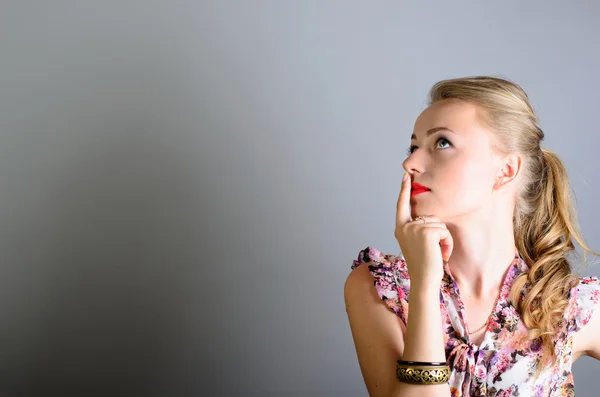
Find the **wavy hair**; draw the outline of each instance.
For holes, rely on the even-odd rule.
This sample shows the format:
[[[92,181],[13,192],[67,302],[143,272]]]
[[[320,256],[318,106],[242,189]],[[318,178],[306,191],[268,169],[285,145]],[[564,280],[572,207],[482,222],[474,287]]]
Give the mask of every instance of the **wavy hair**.
[[[537,339],[541,344],[542,354],[536,376],[540,374],[543,368],[554,364],[557,358],[554,344],[555,336],[564,325],[564,313],[569,301],[570,290],[578,281],[567,256],[574,253],[573,238],[584,250],[584,262],[586,252],[599,255],[588,247],[584,240],[576,218],[571,196],[572,192],[564,165],[555,153],[540,147],[544,134],[539,125],[539,120],[524,90],[518,85],[502,78],[485,76],[442,80],[432,87],[429,94],[429,104],[452,98],[466,101],[479,106],[482,110],[483,120],[496,136],[496,148],[501,154],[518,153],[523,156],[522,183],[518,189],[513,217],[514,235],[517,249],[530,268],[515,280],[510,293],[511,302],[518,311],[523,322],[529,331],[528,338],[533,341]]]

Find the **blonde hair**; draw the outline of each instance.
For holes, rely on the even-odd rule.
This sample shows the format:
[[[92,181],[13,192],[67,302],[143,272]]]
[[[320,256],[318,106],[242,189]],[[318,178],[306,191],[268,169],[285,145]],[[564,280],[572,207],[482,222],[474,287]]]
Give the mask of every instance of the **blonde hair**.
[[[497,77],[477,76],[472,77],[444,80],[437,83],[430,90],[430,105],[441,100],[453,98],[478,105],[482,110],[483,120],[496,136],[496,149],[501,153],[518,153],[523,156],[522,183],[518,189],[513,219],[516,246],[523,259],[529,266],[529,270],[515,280],[510,293],[511,302],[518,311],[523,322],[529,331],[528,339],[541,342],[542,356],[537,371],[538,377],[545,366],[553,365],[557,359],[554,343],[556,334],[564,325],[563,316],[568,303],[570,290],[578,281],[566,256],[574,250],[573,238],[587,252],[598,255],[587,246],[578,225],[571,197],[571,190],[564,165],[555,153],[541,148],[540,144],[544,137],[538,118],[524,90],[517,84]]]

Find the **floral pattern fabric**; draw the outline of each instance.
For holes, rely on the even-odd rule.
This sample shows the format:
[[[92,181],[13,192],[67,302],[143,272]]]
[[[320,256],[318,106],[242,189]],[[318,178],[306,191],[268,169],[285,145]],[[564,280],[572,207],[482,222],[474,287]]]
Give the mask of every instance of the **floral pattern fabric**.
[[[503,397],[540,397],[575,396],[572,370],[572,349],[573,335],[588,323],[595,308],[599,307],[600,295],[600,282],[597,277],[581,277],[577,285],[571,288],[569,302],[564,314],[565,318],[564,325],[556,335],[557,364],[544,370],[539,377],[535,379],[536,368],[541,358],[541,345],[536,341],[526,341],[527,330],[509,299],[510,290],[514,280],[522,273],[527,271],[528,267],[517,251],[506,273],[497,302],[489,321],[482,344],[475,346],[468,337],[469,328],[465,320],[465,310],[457,285],[446,266],[440,289],[440,306],[442,317],[446,357],[450,365],[451,372],[449,382],[452,397],[482,396]],[[396,315],[406,324],[409,309],[410,281],[405,260],[400,256],[382,253],[369,246],[359,252],[357,259],[352,262],[351,270],[366,263],[374,279],[374,285],[379,296]]]

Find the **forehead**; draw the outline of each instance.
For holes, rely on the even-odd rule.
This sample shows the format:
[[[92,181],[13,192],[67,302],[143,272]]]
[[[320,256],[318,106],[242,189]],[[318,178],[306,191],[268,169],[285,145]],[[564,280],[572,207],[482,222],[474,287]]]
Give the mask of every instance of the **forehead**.
[[[481,111],[476,104],[454,99],[445,99],[435,103],[423,111],[418,117],[414,126],[414,133],[418,139],[423,139],[426,131],[432,128],[439,127],[445,127],[450,129],[460,135],[470,137],[475,137],[472,135],[481,135],[482,132],[489,132],[482,122]]]

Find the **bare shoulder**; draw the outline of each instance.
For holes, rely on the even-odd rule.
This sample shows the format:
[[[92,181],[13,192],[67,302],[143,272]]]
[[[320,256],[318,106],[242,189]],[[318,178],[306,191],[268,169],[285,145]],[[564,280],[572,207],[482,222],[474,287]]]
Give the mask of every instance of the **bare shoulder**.
[[[404,347],[404,336],[405,328],[403,323],[400,319],[379,297],[374,286],[374,280],[367,265],[361,265],[351,271],[346,280],[344,287],[344,295],[347,313],[359,364],[370,397],[388,396],[397,381],[395,375],[396,361],[401,358]]]
[[[355,299],[364,298],[363,294],[370,292],[372,288],[374,291],[374,279],[369,270],[367,264],[364,264],[351,271],[347,277],[344,287],[344,297],[347,299]]]
[[[584,355],[600,360],[600,302],[595,302],[595,309],[592,313],[586,325],[579,331],[573,335],[573,361]]]
[[[582,355],[586,355],[600,360],[600,280],[596,277],[582,277],[578,285],[573,290],[578,290],[576,301],[573,307],[571,317],[576,331],[573,335],[573,362]]]

